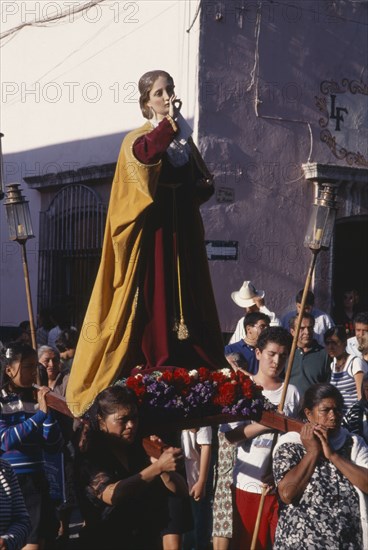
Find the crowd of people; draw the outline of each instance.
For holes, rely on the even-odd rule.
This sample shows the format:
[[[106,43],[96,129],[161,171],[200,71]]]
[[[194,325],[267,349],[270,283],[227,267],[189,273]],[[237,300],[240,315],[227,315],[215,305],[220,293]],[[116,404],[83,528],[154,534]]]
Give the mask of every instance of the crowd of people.
[[[84,523],[79,535],[80,550],[245,550],[343,548],[349,550],[368,549],[367,522],[368,466],[368,345],[368,312],[360,310],[356,291],[347,289],[334,319],[314,306],[314,294],[309,291],[302,311],[302,290],[295,296],[295,308],[279,318],[265,306],[265,294],[248,281],[231,294],[232,301],[244,310],[229,341],[224,346],[210,279],[199,206],[214,194],[213,179],[193,142],[190,130],[182,116],[172,77],[162,70],[145,73],[139,81],[140,106],[147,123],[124,138],[113,182],[100,267],[84,321],[86,329],[80,337],[61,306],[40,312],[37,334],[38,350],[32,348],[28,323],[21,323],[18,341],[4,343],[1,359],[0,398],[0,550],[49,550],[67,548],[71,509],[78,506]],[[221,424],[218,428],[178,429],[149,435],[143,433],[137,396],[118,379],[137,372],[176,368],[239,369],[261,387],[264,399],[288,416],[304,418],[302,430],[281,435],[258,422],[248,420]],[[65,399],[78,418],[65,415],[48,406],[49,391]],[[284,378],[293,339],[297,343],[289,382]]]
[[[59,330],[55,345],[44,344],[40,338],[37,353],[24,338],[5,345],[2,361],[0,434],[1,440],[0,484],[1,514],[0,549],[24,548],[28,550],[67,548],[71,511],[77,507],[85,523],[80,532],[80,548],[120,548],[122,532],[125,547],[134,549],[157,548],[232,550],[251,547],[260,501],[264,501],[254,549],[295,548],[303,542],[305,548],[337,548],[342,542],[344,548],[365,548],[363,540],[368,471],[368,370],[366,342],[368,331],[368,312],[355,314],[352,331],[332,320],[322,335],[324,347],[315,340],[315,319],[311,311],[304,311],[283,410],[288,416],[304,418],[305,426],[300,434],[290,433],[275,439],[273,431],[252,420],[178,432],[158,459],[149,458],[143,450],[136,397],[124,386],[110,386],[100,393],[88,413],[88,423],[66,417],[47,407],[45,396],[49,390],[64,398],[78,338],[78,331],[70,326]],[[275,405],[279,405],[284,384],[284,376],[298,314],[287,315],[289,330],[285,329],[275,315],[263,313],[257,301],[260,294],[250,282],[245,282],[255,302],[242,318],[244,338],[223,347],[229,368],[243,371],[262,387],[264,396]],[[63,470],[55,496],[48,486],[56,481],[49,478],[48,460]],[[339,512],[331,515],[332,503],[341,498]],[[62,458],[55,463],[53,454]]]

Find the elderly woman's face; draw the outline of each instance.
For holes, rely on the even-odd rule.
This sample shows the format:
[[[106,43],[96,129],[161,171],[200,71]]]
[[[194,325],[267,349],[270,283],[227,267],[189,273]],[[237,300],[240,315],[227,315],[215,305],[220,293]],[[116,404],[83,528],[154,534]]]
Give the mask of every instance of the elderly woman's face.
[[[50,380],[54,380],[60,372],[60,360],[57,354],[53,350],[48,350],[43,353],[40,358],[39,361],[45,368],[47,372],[47,375]]]
[[[107,433],[114,438],[129,444],[133,442],[135,438],[138,425],[138,415],[136,407],[131,407],[117,406],[116,411],[112,414],[108,415],[105,419],[100,418],[99,422],[100,430]]]
[[[342,416],[342,411],[334,398],[323,398],[319,404],[314,406],[313,409],[305,409],[305,414],[309,422],[313,424],[318,424],[332,431],[336,430],[340,427]]]
[[[173,95],[174,91],[174,85],[171,80],[164,76],[159,76],[155,81],[149,94],[149,100],[147,104],[154,112],[158,120],[163,119],[169,112],[170,99]]]

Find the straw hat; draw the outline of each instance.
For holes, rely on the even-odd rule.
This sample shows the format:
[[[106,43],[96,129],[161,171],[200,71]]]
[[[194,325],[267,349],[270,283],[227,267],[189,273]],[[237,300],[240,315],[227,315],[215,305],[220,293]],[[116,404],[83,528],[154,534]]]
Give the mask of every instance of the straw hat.
[[[266,293],[262,290],[257,290],[251,282],[252,281],[245,281],[239,290],[239,291],[232,292],[231,295],[232,300],[240,307],[249,307],[255,304],[254,298],[263,298]]]

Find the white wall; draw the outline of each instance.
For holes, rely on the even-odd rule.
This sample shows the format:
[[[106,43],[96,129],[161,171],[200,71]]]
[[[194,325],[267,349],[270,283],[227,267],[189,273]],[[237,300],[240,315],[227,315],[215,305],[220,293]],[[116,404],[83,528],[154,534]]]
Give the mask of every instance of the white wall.
[[[23,177],[77,168],[91,164],[115,162],[123,133],[141,124],[142,119],[138,104],[137,81],[144,72],[154,69],[164,69],[171,73],[175,81],[177,94],[183,101],[182,111],[185,117],[193,118],[196,110],[197,88],[198,19],[189,33],[185,32],[193,21],[198,4],[197,0],[166,0],[124,1],[102,0],[88,10],[75,15],[73,9],[91,2],[69,1],[4,1],[1,5],[1,131],[4,135],[3,144],[5,183],[18,182],[29,200],[36,237],[38,231],[39,193],[28,189]],[[27,317],[27,312],[19,246],[8,241],[8,232],[3,206],[1,204],[0,325],[17,324]],[[37,294],[37,238],[27,243],[34,308]],[[43,23],[41,27],[34,22],[67,12],[67,17],[55,22]]]

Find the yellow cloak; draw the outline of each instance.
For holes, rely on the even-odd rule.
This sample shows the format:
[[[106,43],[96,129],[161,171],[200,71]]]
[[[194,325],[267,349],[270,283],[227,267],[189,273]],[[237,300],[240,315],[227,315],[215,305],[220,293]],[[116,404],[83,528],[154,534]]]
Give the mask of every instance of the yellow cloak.
[[[132,327],[137,287],[137,268],[140,252],[140,246],[145,216],[141,214],[153,202],[161,167],[161,161],[153,165],[142,164],[135,158],[132,148],[135,140],[153,129],[148,121],[144,126],[128,134],[123,141],[118,159],[112,186],[100,265],[81,331],[66,393],[66,397],[69,408],[75,416],[81,416],[92,404],[97,394],[112,383],[121,369],[128,350]]]

